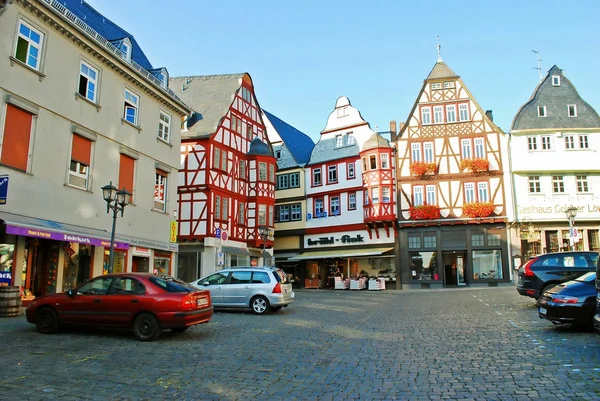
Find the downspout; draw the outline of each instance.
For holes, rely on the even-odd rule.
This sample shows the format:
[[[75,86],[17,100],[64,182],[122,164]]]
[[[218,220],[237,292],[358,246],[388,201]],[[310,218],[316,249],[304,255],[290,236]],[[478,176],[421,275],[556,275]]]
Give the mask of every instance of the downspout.
[[[508,144],[508,153],[509,171],[510,179],[511,195],[513,211],[513,217],[515,223],[517,220],[517,215],[516,192],[514,174],[512,166],[511,147],[512,139],[512,135],[513,134],[509,133]],[[514,280],[513,276],[515,269],[514,263],[514,259],[512,253],[512,238],[510,230],[511,230],[507,224],[507,235],[509,250],[509,255],[510,277],[512,282]],[[521,259],[524,257],[521,255]]]

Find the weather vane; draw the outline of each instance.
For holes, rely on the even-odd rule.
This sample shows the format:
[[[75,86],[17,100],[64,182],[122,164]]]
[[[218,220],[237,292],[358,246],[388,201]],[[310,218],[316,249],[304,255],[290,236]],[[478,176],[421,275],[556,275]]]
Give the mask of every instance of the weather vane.
[[[440,39],[439,35],[437,35],[437,44],[438,60],[436,61],[441,62],[442,62],[441,52],[441,48]]]

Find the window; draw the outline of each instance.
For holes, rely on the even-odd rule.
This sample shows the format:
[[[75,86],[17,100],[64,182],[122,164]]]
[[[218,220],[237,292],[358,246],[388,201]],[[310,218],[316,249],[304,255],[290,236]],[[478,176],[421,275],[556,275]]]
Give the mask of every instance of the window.
[[[242,87],[242,96],[243,100],[244,100],[250,103],[251,101],[251,94],[250,90],[245,87]]]
[[[343,146],[343,136],[341,134],[337,134],[335,138],[336,140],[336,142],[335,147],[338,148]]]
[[[426,194],[427,204],[430,205],[435,205],[437,204],[436,199],[436,189],[435,185],[427,185],[426,188]]]
[[[409,234],[408,237],[408,244],[409,248],[415,249],[416,248],[421,248],[421,238],[420,234],[416,233],[414,234]]]
[[[161,85],[163,88],[167,88],[168,84],[168,82],[167,75],[163,72],[162,71],[158,73],[158,79],[161,83]]]
[[[503,275],[502,276],[501,250],[473,250],[472,252],[473,280],[494,279],[502,279]]]
[[[528,137],[528,148],[530,151],[539,149],[538,148],[537,145],[537,137],[530,137],[532,136]]]
[[[338,183],[337,169],[337,166],[328,166],[328,184]]]
[[[72,140],[71,158],[68,183],[70,185],[88,190],[89,171],[91,158],[91,150],[92,142],[88,139],[74,134]]]
[[[381,168],[384,169],[388,169],[389,167],[388,158],[388,154],[381,154],[380,156]]]
[[[293,221],[297,221],[301,220],[301,216],[302,214],[301,209],[301,205],[299,204],[294,204],[292,205],[291,206],[291,220]]]
[[[552,137],[548,135],[543,135],[542,137],[541,135],[542,145],[542,150],[552,150]]]
[[[120,47],[119,48],[122,54],[122,57],[127,60],[129,60],[131,56],[131,46],[128,40],[124,40],[120,45]]]
[[[238,224],[244,225],[245,223],[245,205],[243,202],[239,202],[238,205],[238,220],[237,218]]]
[[[138,125],[138,117],[139,97],[130,91],[125,89],[124,102],[124,119],[130,123],[134,125]]]
[[[220,162],[221,157],[220,156],[221,152],[220,149],[215,147],[213,153],[213,166],[215,169],[219,169],[221,161]]]
[[[259,180],[262,181],[267,181],[267,163],[265,162],[259,162]]]
[[[483,138],[474,138],[474,143],[475,157],[478,158],[485,158],[484,146],[484,142]]]
[[[368,205],[369,203],[369,195],[368,190],[365,189],[364,192],[364,205]]]
[[[244,160],[240,160],[239,163],[239,178],[242,179],[246,179],[246,161]]]
[[[459,107],[459,115],[460,121],[467,121],[469,120],[469,116],[468,105],[466,104],[460,104]]]
[[[439,123],[443,123],[443,107],[441,106],[434,106],[434,123],[439,124]]]
[[[170,125],[171,117],[163,111],[161,109],[159,116],[159,124],[158,137],[164,141],[168,143],[170,139]]]
[[[330,204],[330,210],[329,212],[331,216],[335,216],[340,214],[340,200],[339,196],[331,196],[329,200]]]
[[[411,146],[412,163],[413,162],[420,162],[421,160],[421,144],[419,143],[412,143]]]
[[[448,105],[446,106],[446,110],[447,122],[449,123],[456,122],[456,106],[454,105]]]
[[[423,107],[421,110],[422,125],[427,125],[431,124],[431,108],[429,107]]]
[[[432,163],[434,162],[433,143],[434,142],[425,142],[423,143],[424,157],[424,161],[428,163]]]
[[[275,182],[275,167],[273,164],[269,164],[269,182],[270,182],[274,184]]]
[[[315,199],[314,203],[314,207],[315,217],[321,217],[323,216],[324,208],[324,200],[322,199]]]
[[[135,159],[124,154],[120,154],[119,181],[118,188],[120,189],[125,188],[131,195],[130,199],[130,203],[132,203],[134,198],[134,183],[135,163]]]
[[[251,124],[247,124],[246,127],[246,137],[248,141],[252,141],[252,140],[254,136],[253,131],[253,127]]]
[[[453,82],[447,81],[449,82],[444,82],[443,86],[444,86],[445,90],[447,88],[453,88],[455,87],[455,83]]]
[[[221,218],[224,220],[228,220],[228,212],[229,198],[223,197],[222,200],[221,208],[222,208]]]
[[[166,212],[166,204],[167,182],[167,173],[157,169],[156,171],[155,178],[154,201],[154,210]]]
[[[377,165],[376,156],[374,155],[370,155],[369,157],[370,165],[370,169],[373,170],[377,169]]]
[[[322,184],[321,169],[322,168],[314,168],[313,171],[313,186],[318,186]]]
[[[553,188],[553,192],[556,193],[563,193],[565,192],[564,188],[564,184],[563,177],[561,176],[552,176]]]
[[[347,177],[350,178],[348,179],[355,178],[355,166],[354,162],[349,162],[347,165]]]
[[[276,150],[275,152],[275,156],[277,160],[281,160],[281,150]]]
[[[440,89],[441,89],[442,85],[442,84],[438,82],[439,83],[432,83],[431,85],[431,89],[435,90]]]
[[[290,217],[290,209],[289,205],[282,205],[277,207],[278,211],[277,215],[278,217],[278,221],[280,222],[284,222],[289,221]]]
[[[568,110],[568,117],[577,117],[577,106],[573,104],[571,104],[567,106]]]
[[[366,172],[367,170],[366,157],[363,157],[362,160],[363,168],[363,172]]]
[[[462,158],[464,159],[468,159],[472,158],[471,140],[469,139],[463,139],[461,140],[461,144]]]
[[[538,113],[538,117],[546,117],[546,106],[540,106],[540,104],[537,108]]]
[[[289,184],[288,185],[289,177],[287,174],[282,174],[277,177],[277,188],[280,189],[284,189],[288,188]]]
[[[577,188],[577,192],[586,193],[589,191],[587,177],[586,175],[578,175],[576,176]]]
[[[372,203],[379,203],[379,188],[377,187],[373,187],[375,188],[371,188],[371,197]]]
[[[414,186],[413,189],[413,206],[419,206],[423,205],[423,186]]]
[[[481,202],[487,202],[489,201],[488,196],[488,187],[487,182],[479,182],[478,185],[478,201]]]
[[[500,246],[501,244],[501,234],[489,233],[488,231],[487,238],[487,242],[488,246]]]
[[[564,137],[565,141],[565,148],[568,149],[574,149],[575,147],[574,135],[568,135]]]
[[[560,76],[558,75],[552,75],[552,86],[560,86]]]
[[[262,204],[259,204],[258,207],[258,225],[267,225],[266,205]]]
[[[583,135],[579,135],[579,147],[582,149],[589,149],[589,138],[587,134]]]
[[[348,210],[356,210],[357,205],[356,200],[356,193],[349,193],[348,196]]]
[[[36,70],[40,70],[40,60],[44,35],[30,25],[20,20],[19,25],[19,30],[17,38],[15,53],[15,58],[32,68]]]
[[[221,197],[217,195],[215,195],[214,214],[214,216],[216,220],[220,220],[221,218]]]
[[[423,237],[424,243],[424,248],[436,248],[436,234],[434,233],[424,233]]]
[[[6,104],[5,124],[3,138],[3,145],[1,149],[0,161],[3,164],[25,172],[28,170],[32,127],[32,119],[33,115],[25,111],[10,104]]]
[[[382,190],[382,202],[385,203],[389,203],[390,201],[390,188],[388,187],[383,187]]]
[[[231,116],[230,131],[232,132],[236,132],[237,122],[237,118],[236,116],[232,114]]]
[[[347,145],[352,145],[356,143],[355,138],[352,132],[351,132],[347,134],[347,138],[346,139]]]
[[[528,177],[529,183],[529,193],[541,193],[541,189],[540,176],[530,176]]]
[[[475,202],[475,188],[474,183],[465,183],[465,204]]]
[[[298,188],[300,185],[299,180],[300,182],[300,174],[298,173],[292,173],[289,175],[290,181],[290,188]]]
[[[97,74],[98,74],[97,70],[85,62],[81,60],[80,67],[80,72],[78,94],[90,101],[96,103]]]
[[[485,237],[484,233],[480,232],[476,232],[476,233],[471,234],[471,245],[474,247],[481,247],[485,246]]]

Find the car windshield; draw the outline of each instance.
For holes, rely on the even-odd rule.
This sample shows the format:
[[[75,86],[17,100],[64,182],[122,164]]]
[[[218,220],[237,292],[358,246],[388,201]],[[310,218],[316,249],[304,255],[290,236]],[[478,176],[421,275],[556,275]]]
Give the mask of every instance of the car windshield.
[[[152,276],[148,279],[152,284],[165,290],[169,292],[192,292],[197,290],[192,286],[185,282],[170,276]]]
[[[575,281],[586,282],[594,282],[596,278],[596,273],[594,272],[589,272],[575,279]]]

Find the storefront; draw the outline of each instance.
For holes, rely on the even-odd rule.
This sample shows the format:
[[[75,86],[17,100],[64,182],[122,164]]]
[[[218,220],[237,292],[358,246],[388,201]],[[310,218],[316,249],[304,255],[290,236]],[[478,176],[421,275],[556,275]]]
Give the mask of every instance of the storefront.
[[[439,288],[447,286],[461,286],[482,284],[495,286],[500,282],[510,282],[509,259],[507,240],[507,230],[505,224],[472,224],[467,225],[440,227],[407,227],[400,229],[399,237],[400,245],[400,272],[403,289],[414,288]]]
[[[574,231],[573,243],[571,245],[570,234],[570,228],[568,223],[536,222],[527,222],[516,230],[519,237],[521,249],[521,253],[525,258],[544,253],[578,250],[600,251],[599,232],[600,221],[596,222],[586,222],[578,223]]]

